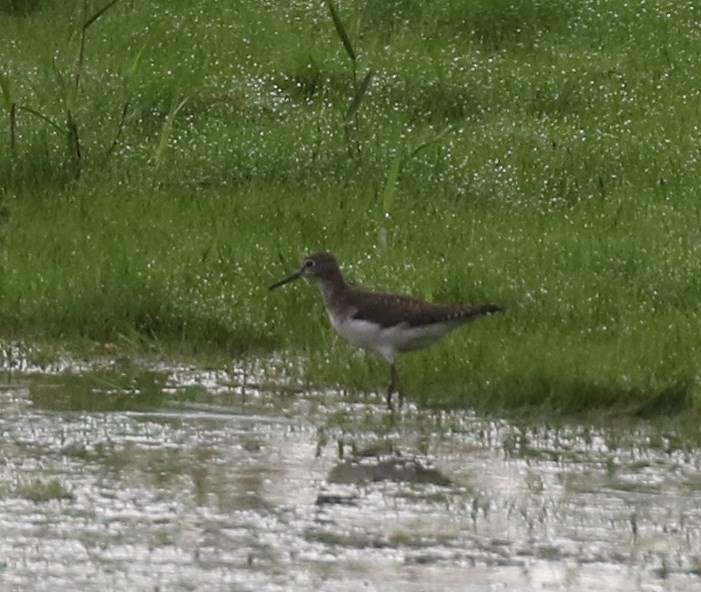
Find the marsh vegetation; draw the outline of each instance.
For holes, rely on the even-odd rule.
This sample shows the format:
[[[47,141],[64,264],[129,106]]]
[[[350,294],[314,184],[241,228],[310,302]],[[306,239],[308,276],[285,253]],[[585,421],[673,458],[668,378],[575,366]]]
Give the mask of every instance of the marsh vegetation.
[[[699,311],[700,150],[698,33],[701,15],[692,1],[663,0],[641,3],[515,0],[428,3],[410,0],[336,2],[334,18],[327,3],[187,1],[92,3],[43,0],[27,10],[6,12],[0,21],[3,116],[0,124],[0,324],[5,342],[20,341],[41,354],[199,356],[211,363],[284,351],[296,360],[283,373],[306,384],[373,391],[386,379],[381,363],[352,353],[329,330],[316,292],[302,287],[269,297],[264,286],[298,264],[301,255],[309,250],[333,249],[354,282],[451,303],[496,302],[510,313],[452,336],[449,342],[401,361],[408,395],[426,405],[489,409],[522,408],[575,412],[605,410],[698,417]]]

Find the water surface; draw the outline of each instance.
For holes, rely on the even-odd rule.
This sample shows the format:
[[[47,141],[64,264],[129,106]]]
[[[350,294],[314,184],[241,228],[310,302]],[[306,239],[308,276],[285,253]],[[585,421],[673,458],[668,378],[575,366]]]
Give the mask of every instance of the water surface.
[[[180,367],[107,364],[103,367],[6,376],[0,395],[0,589],[16,591],[97,590],[249,590],[254,591],[593,590],[701,590],[701,451],[675,447],[673,435],[662,435],[647,427],[521,426],[464,412],[440,413],[406,409],[397,417],[385,412],[382,397],[347,398],[335,393],[259,388],[248,374]]]

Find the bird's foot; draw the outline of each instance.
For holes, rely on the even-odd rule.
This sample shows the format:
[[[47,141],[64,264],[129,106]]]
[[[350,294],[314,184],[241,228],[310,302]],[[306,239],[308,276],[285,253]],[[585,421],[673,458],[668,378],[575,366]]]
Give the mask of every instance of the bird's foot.
[[[390,412],[394,412],[395,408],[393,403],[393,399],[392,395],[396,392],[397,396],[397,411],[401,410],[404,402],[404,397],[400,390],[389,389],[386,398],[387,408]]]

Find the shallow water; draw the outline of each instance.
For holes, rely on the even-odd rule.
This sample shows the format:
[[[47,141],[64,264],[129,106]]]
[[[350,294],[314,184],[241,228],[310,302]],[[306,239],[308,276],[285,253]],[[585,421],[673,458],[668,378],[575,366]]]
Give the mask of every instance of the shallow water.
[[[336,393],[263,391],[244,373],[108,364],[103,367],[8,376],[0,390],[0,589],[13,591],[72,590],[310,590],[402,590],[701,590],[701,450],[675,448],[673,438],[638,428],[518,426],[465,413],[434,413],[408,408],[395,418],[384,411],[381,398],[347,399]]]

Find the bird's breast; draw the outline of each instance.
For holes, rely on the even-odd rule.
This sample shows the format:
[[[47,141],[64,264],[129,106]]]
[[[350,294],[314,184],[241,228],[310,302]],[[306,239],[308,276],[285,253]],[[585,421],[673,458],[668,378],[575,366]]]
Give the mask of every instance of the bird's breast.
[[[335,330],[347,341],[355,346],[367,349],[376,349],[381,337],[381,327],[375,324],[365,320],[356,319],[346,315],[336,314],[329,312],[330,321]]]

